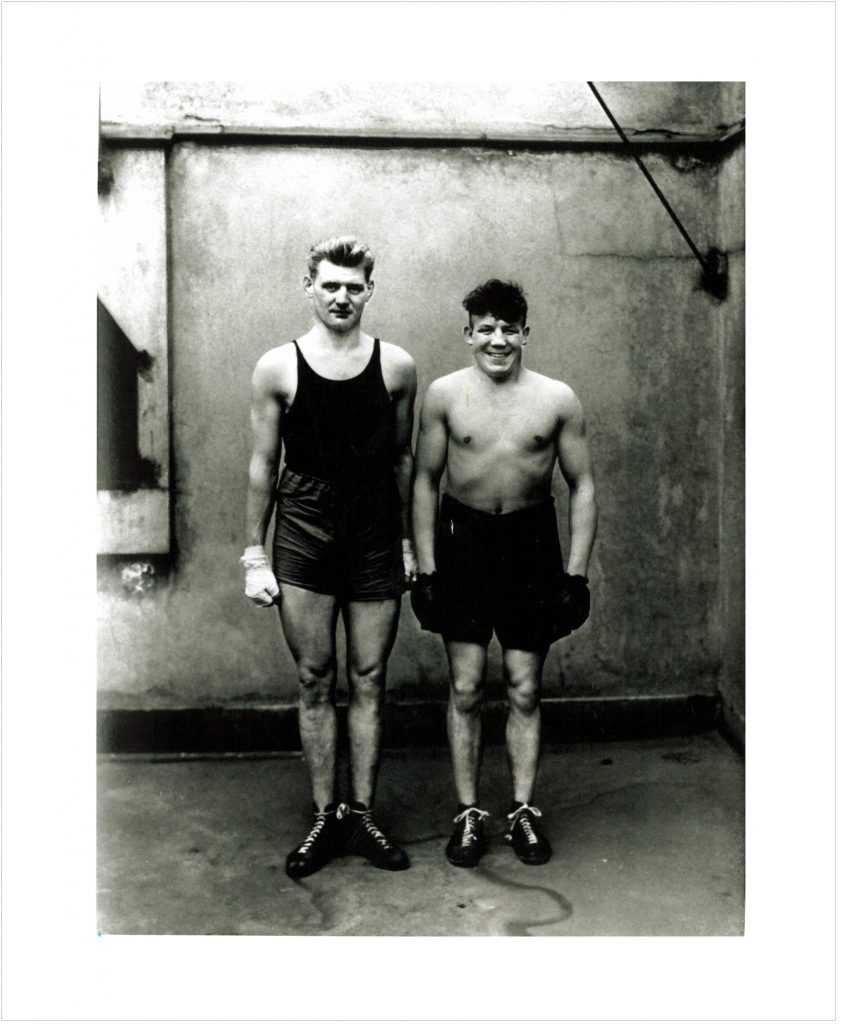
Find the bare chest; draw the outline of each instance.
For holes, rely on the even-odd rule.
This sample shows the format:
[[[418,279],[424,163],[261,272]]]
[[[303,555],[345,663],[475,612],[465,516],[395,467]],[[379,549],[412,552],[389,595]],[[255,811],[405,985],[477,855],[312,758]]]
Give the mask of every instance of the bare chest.
[[[302,356],[311,370],[322,379],[333,381],[347,381],[361,376],[369,367],[374,356],[373,346],[359,346],[351,350],[322,350],[300,343],[299,348]]]
[[[468,400],[451,408],[449,416],[449,439],[451,445],[466,452],[510,451],[520,453],[537,453],[552,448],[556,441],[559,427],[558,418],[554,411],[541,407],[541,403],[504,403],[492,404],[477,402],[472,403]]]

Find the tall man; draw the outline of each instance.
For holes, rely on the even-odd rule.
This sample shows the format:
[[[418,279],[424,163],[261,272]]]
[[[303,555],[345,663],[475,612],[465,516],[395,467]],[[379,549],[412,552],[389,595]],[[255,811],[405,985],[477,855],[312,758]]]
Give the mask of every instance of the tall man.
[[[581,625],[590,613],[586,575],[597,523],[594,481],[581,404],[568,385],[526,369],[522,357],[529,334],[526,299],[518,286],[490,279],[463,300],[470,320],[463,333],[473,352],[472,366],[433,381],[423,402],[416,456],[413,521],[420,575],[411,595],[415,611],[423,627],[443,634],[451,673],[448,732],[458,806],[454,831],[445,852],[454,866],[474,867],[483,852],[485,811],[479,807],[480,709],[487,665],[487,647],[494,629],[501,645],[509,704],[505,738],[514,788],[506,837],[523,863],[543,864],[551,857],[551,846],[538,825],[540,811],[532,804],[540,747],[540,686],[543,665],[550,643]],[[565,574],[550,486],[556,460],[570,490],[570,553]],[[439,482],[446,467],[448,484],[439,508]]]
[[[361,318],[374,290],[374,257],[366,245],[351,237],[338,237],[313,245],[303,283],[315,317],[313,327],[299,339],[268,351],[258,361],[252,379],[251,419],[253,439],[247,498],[247,546],[241,560],[246,570],[245,594],[261,608],[279,604],[281,625],[298,671],[300,735],[312,787],[314,822],[304,841],[287,856],[286,871],[292,877],[307,876],[341,853],[358,853],[380,868],[399,870],[410,866],[406,853],[377,827],[372,815],[379,754],[380,725],[387,661],[395,638],[401,593],[417,569],[410,539],[409,506],[412,469],[411,438],[416,381],[414,362],[404,350],[361,332]],[[347,637],[348,717],[351,777],[351,806],[337,802],[336,625],[341,612]],[[276,503],[276,525],[271,566],[264,550],[267,527]],[[278,484],[277,477],[282,445],[286,462]]]

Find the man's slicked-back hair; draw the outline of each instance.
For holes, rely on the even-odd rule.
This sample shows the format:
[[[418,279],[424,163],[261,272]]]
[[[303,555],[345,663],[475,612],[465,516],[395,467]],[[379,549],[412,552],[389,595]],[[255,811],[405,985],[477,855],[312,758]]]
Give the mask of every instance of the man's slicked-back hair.
[[[370,280],[374,265],[374,256],[367,245],[353,236],[345,235],[330,238],[314,244],[311,248],[307,263],[310,277],[314,279],[317,274],[318,265],[323,261],[328,261],[338,266],[354,268],[360,267],[364,270],[366,281]]]
[[[513,282],[506,282],[496,279],[491,279],[472,290],[464,299],[462,304],[471,319],[475,316],[480,318],[490,314],[499,319],[511,323],[519,322],[525,327],[527,317],[528,307],[525,295],[521,287]]]

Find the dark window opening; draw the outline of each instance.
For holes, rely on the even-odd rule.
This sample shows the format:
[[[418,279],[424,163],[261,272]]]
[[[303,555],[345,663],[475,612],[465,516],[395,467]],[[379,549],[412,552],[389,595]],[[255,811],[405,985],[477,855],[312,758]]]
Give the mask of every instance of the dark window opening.
[[[97,484],[98,490],[118,490],[131,491],[155,485],[155,465],[140,455],[138,432],[138,374],[147,368],[148,355],[137,350],[98,297],[97,306]]]

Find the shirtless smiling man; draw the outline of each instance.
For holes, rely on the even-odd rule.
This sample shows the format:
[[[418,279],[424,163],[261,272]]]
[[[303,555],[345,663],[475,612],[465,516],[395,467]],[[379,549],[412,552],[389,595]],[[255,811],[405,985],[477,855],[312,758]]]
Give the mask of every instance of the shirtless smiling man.
[[[463,333],[472,350],[473,364],[432,382],[423,404],[415,462],[413,518],[419,573],[412,595],[413,607],[422,627],[442,634],[450,666],[451,682],[447,723],[458,809],[446,856],[454,866],[475,867],[484,849],[483,811],[478,804],[481,710],[489,641],[495,630],[501,646],[509,703],[506,740],[514,791],[505,837],[524,864],[544,864],[551,856],[551,846],[537,823],[541,813],[532,803],[540,749],[540,683],[549,644],[582,625],[588,616],[590,600],[586,574],[597,527],[594,481],[581,404],[568,385],[525,368],[522,355],[529,336],[526,299],[518,286],[492,279],[471,292],[463,301],[470,320]],[[550,485],[556,460],[570,491],[570,552],[565,573]],[[439,508],[439,483],[446,468],[448,484]]]

